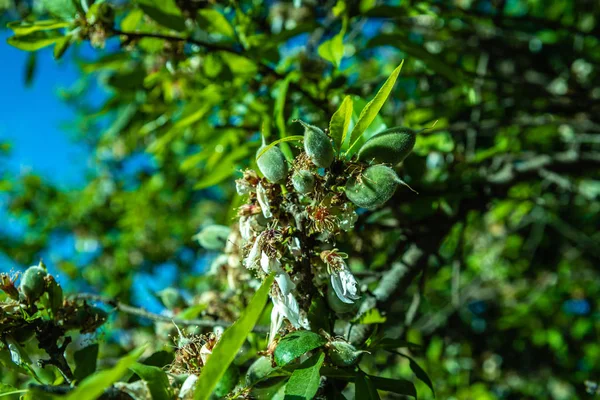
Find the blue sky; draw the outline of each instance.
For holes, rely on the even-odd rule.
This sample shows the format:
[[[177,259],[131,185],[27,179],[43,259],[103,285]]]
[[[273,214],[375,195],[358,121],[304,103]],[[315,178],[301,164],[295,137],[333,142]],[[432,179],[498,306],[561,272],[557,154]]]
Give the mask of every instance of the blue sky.
[[[51,48],[41,49],[37,55],[37,67],[32,86],[28,87],[24,84],[25,67],[28,54],[5,43],[10,34],[8,31],[0,31],[0,75],[3,79],[0,95],[0,141],[9,141],[12,145],[8,166],[11,173],[17,174],[29,169],[64,188],[80,186],[84,184],[89,154],[84,147],[73,142],[60,127],[74,118],[75,114],[67,105],[60,101],[56,93],[59,88],[69,87],[77,81],[78,73],[75,64],[67,62],[62,63],[54,60]]]

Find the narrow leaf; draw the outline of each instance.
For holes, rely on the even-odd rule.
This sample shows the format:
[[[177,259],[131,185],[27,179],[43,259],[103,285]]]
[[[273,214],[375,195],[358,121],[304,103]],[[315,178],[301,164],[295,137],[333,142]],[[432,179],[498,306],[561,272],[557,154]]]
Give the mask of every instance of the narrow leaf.
[[[269,294],[271,286],[274,280],[274,276],[272,273],[263,283],[254,296],[248,306],[237,321],[223,333],[220,339],[213,349],[211,356],[203,368],[198,380],[195,391],[195,400],[204,400],[209,398],[215,387],[225,373],[227,369],[232,362],[245,341],[247,336],[256,324],[261,315]]]
[[[313,399],[320,385],[320,370],[325,358],[325,354],[322,352],[318,352],[302,363],[300,367],[293,372],[286,386],[285,393],[285,399],[304,399],[308,400]]]
[[[32,22],[26,21],[14,21],[7,24],[7,27],[11,29],[17,36],[24,36],[34,32],[48,30],[58,29],[63,28],[69,26],[68,22],[56,20],[43,20],[41,21],[36,21]]]
[[[377,389],[405,395],[417,398],[417,393],[414,385],[411,381],[402,379],[394,379],[372,376],[367,376],[372,383]]]
[[[210,171],[205,171],[205,176],[199,181],[198,181],[194,187],[195,190],[205,189],[206,188],[220,183],[226,179],[234,173],[237,162],[239,160],[247,155],[249,151],[246,146],[242,146],[233,151],[220,161],[218,169]]]
[[[337,111],[332,116],[329,127],[330,135],[334,142],[336,149],[340,151],[348,133],[348,128],[351,120],[353,109],[353,102],[351,96],[346,96]]]
[[[371,380],[371,377],[366,375],[361,371],[357,373],[355,381],[355,398],[363,400],[370,400],[372,399],[379,400],[380,398],[376,388],[374,384]]]
[[[168,400],[172,398],[170,390],[170,386],[168,378],[165,372],[160,368],[154,366],[150,366],[138,363],[136,363],[129,368],[142,379],[147,382],[153,400]]]
[[[417,378],[423,382],[429,387],[432,392],[435,398],[435,391],[431,380],[428,375],[418,364],[414,359],[400,352],[392,351],[393,353],[408,359],[410,364],[410,368],[417,377]]]
[[[272,147],[280,143],[292,141],[301,141],[305,138],[301,135],[293,135],[295,136],[290,136],[276,140],[272,142],[266,146],[257,154],[256,158],[257,160]]]
[[[350,147],[346,153],[347,156],[351,156],[355,146],[357,144],[358,140],[373,121],[379,112],[392,90],[403,65],[403,60],[399,66],[395,69],[372,100],[364,107],[359,116],[359,118],[350,135]]]
[[[21,36],[14,36],[7,39],[8,44],[21,50],[28,51],[35,51],[40,49],[51,45],[55,43],[63,37],[57,34],[51,35],[45,32],[35,32],[29,35]]]
[[[145,345],[132,351],[120,359],[115,366],[107,370],[99,371],[83,380],[77,387],[62,399],[69,400],[94,400],[100,397],[103,392],[115,382],[124,375],[127,370],[135,363],[145,350]]]

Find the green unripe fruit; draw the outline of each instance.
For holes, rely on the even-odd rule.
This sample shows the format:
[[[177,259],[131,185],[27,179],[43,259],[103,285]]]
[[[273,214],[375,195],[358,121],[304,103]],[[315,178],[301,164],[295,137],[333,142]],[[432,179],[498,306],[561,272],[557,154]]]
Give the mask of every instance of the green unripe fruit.
[[[319,128],[300,121],[301,124],[305,127],[304,140],[304,146],[306,154],[308,155],[310,159],[317,167],[324,168],[328,168],[334,160],[334,153],[333,146],[328,136]]]
[[[282,181],[286,178],[288,171],[288,166],[283,154],[277,146],[273,146],[261,155],[257,160],[257,164],[259,169],[266,179],[273,183],[276,183]],[[257,157],[267,145],[263,144],[257,153]]]
[[[333,364],[342,367],[346,367],[354,365],[358,362],[359,358],[362,353],[366,353],[366,351],[361,350],[357,350],[353,345],[347,342],[341,341],[334,341],[329,344],[329,349],[328,354]]]
[[[209,225],[201,230],[195,237],[198,241],[200,245],[206,249],[211,250],[221,250],[225,247],[227,239],[230,233],[230,227],[221,225]]]
[[[358,156],[358,160],[366,162],[374,161],[377,163],[387,163],[395,165],[404,160],[413,149],[416,141],[416,132],[410,129],[402,127],[395,127],[383,131],[373,136],[365,142],[359,151]]]
[[[305,194],[311,192],[314,188],[315,184],[315,180],[314,176],[310,171],[304,170],[300,170],[295,172],[292,176],[292,184],[294,188],[297,192]]]
[[[368,209],[374,209],[386,203],[393,195],[398,185],[401,181],[396,174],[393,169],[384,165],[375,165],[368,168],[359,176],[350,178],[346,185],[346,196],[357,206]]]
[[[45,278],[48,275],[45,269],[39,266],[31,266],[26,270],[21,279],[20,288],[21,291],[30,302],[35,301],[41,297],[45,290],[46,283]]]
[[[174,288],[167,288],[157,293],[160,299],[164,306],[170,310],[185,307],[186,303],[184,298],[178,290]]]
[[[342,301],[338,298],[330,283],[327,292],[327,302],[330,308],[335,312],[339,314],[345,314],[350,313],[355,311],[358,304],[358,301],[351,304],[346,303]]]

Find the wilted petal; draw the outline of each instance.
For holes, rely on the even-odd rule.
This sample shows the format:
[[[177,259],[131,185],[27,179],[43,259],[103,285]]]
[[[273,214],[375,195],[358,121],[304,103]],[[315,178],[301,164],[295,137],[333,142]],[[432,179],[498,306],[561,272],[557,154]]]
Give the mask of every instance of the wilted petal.
[[[240,234],[243,240],[246,241],[250,239],[252,235],[251,222],[251,217],[250,217],[245,216],[240,218],[239,225]]]
[[[291,291],[295,289],[296,285],[295,284],[291,279],[287,272],[286,272],[280,267],[279,266],[280,272],[276,273],[275,279],[280,289],[284,295],[288,295]]]
[[[334,271],[331,275],[331,284],[333,289],[340,300],[345,303],[349,304],[353,304],[356,299],[357,301],[360,297],[358,294],[358,284],[355,278],[352,274],[346,267],[338,271]]]
[[[280,311],[280,306],[276,303],[274,298],[272,303],[274,303],[271,314],[271,321],[269,337],[269,343],[271,343],[282,326],[283,320],[284,315]]]
[[[257,199],[259,203],[264,217],[267,218],[271,218],[272,214],[270,210],[270,205],[268,197],[265,189],[260,182],[257,186]]]
[[[263,251],[261,255],[260,265],[264,272],[268,274],[270,271],[271,270],[270,265],[271,263],[267,254]]]
[[[244,262],[244,265],[248,268],[252,268],[258,261],[260,255],[262,236],[262,232],[255,240],[251,249],[247,257]]]
[[[200,352],[200,356],[202,360],[203,364],[205,364],[212,353],[212,350],[208,349],[207,345],[205,344],[204,344],[201,349]]]
[[[239,179],[235,181],[236,189],[237,193],[240,195],[245,195],[251,192],[253,188],[252,187],[245,179]]]
[[[299,238],[295,237],[293,237],[289,245],[289,249],[292,255],[296,257],[300,257],[302,254],[301,248],[301,244]]]

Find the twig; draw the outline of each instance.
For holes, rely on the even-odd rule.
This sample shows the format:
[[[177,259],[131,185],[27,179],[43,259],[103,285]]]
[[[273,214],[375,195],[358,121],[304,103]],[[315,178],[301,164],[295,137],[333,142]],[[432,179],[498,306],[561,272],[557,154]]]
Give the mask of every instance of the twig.
[[[234,323],[228,321],[220,320],[192,319],[182,319],[153,313],[144,309],[125,304],[117,300],[100,295],[88,293],[80,293],[74,295],[73,298],[81,300],[85,300],[101,302],[113,306],[118,310],[125,313],[156,321],[165,322],[172,322],[179,326],[196,326],[200,327],[213,328],[217,326],[228,327]],[[268,333],[269,327],[258,325],[254,327],[253,331],[259,333]]]

